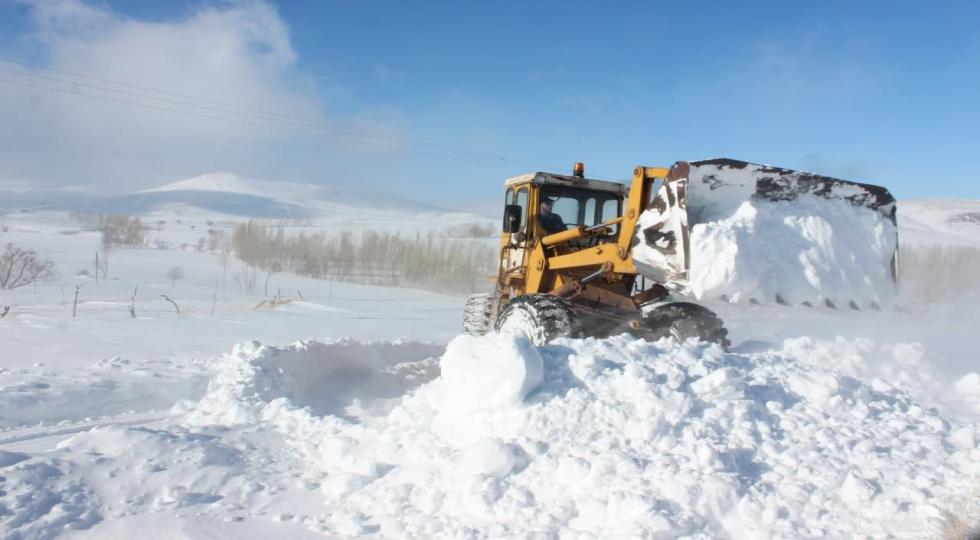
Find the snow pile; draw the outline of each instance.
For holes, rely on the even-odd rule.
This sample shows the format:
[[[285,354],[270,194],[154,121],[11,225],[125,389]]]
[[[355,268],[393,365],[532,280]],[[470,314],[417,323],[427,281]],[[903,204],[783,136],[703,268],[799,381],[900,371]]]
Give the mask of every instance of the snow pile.
[[[174,408],[177,413],[186,412],[188,422],[215,422],[230,425],[250,423],[261,419],[262,408],[269,402],[284,402],[308,408],[313,414],[356,417],[368,412],[385,412],[387,403],[402,396],[406,391],[435,376],[436,368],[433,357],[442,351],[441,347],[424,343],[404,341],[373,343],[362,343],[346,338],[327,342],[309,341],[282,348],[268,347],[254,341],[236,345],[231,354],[224,357],[203,398],[199,403],[181,402]]]
[[[295,519],[311,528],[344,536],[375,533],[385,537],[502,537],[534,534],[591,537],[721,537],[899,535],[926,536],[939,528],[948,501],[963,494],[980,470],[977,425],[961,425],[918,403],[899,380],[889,385],[865,372],[860,359],[869,345],[846,342],[788,341],[782,349],[752,354],[727,354],[715,346],[640,341],[623,336],[602,340],[563,340],[537,348],[520,336],[494,334],[481,338],[462,336],[452,342],[440,360],[442,375],[436,378],[426,347],[418,344],[301,343],[280,349],[246,343],[224,358],[204,400],[185,409],[187,425],[256,425],[278,432],[308,467],[302,480],[323,497],[323,515]],[[353,383],[345,350],[355,350],[381,373],[378,385]],[[394,402],[391,394],[398,389],[409,393]],[[842,370],[832,359],[847,358]]]
[[[842,308],[852,301],[865,308],[871,304],[888,305],[894,301],[895,290],[892,269],[896,232],[892,223],[875,212],[856,208],[844,201],[832,201],[810,196],[802,196],[794,202],[745,201],[729,217],[693,224],[690,231],[691,252],[689,285],[696,298],[717,298],[725,295],[734,301],[752,299],[773,302],[778,295],[791,304],[829,300]]]

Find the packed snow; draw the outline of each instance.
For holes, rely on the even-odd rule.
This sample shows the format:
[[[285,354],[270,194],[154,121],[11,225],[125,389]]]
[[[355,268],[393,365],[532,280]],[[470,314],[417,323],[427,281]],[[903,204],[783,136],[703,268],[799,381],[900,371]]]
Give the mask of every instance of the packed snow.
[[[0,304],[13,306],[0,327],[0,538],[350,538],[645,537],[649,538],[884,537],[915,538],[966,535],[980,520],[980,376],[976,366],[977,307],[967,302],[923,306],[904,304],[878,312],[728,303],[712,304],[731,331],[732,350],[693,342],[646,342],[623,335],[605,339],[563,339],[537,347],[519,332],[459,337],[463,298],[417,290],[377,287],[274,274],[269,286],[288,300],[269,306],[265,295],[219,284],[223,270],[214,254],[177,247],[194,242],[211,217],[234,218],[185,203],[155,208],[170,249],[116,249],[109,278],[98,281],[75,270],[90,268],[99,238],[51,207],[3,215],[1,240],[31,247],[54,259],[62,273],[54,281],[0,293]],[[236,192],[250,187],[218,178],[191,181],[163,194],[225,187]],[[432,225],[432,215],[404,209],[388,216],[412,232]],[[347,209],[302,226],[330,228],[356,210]],[[187,277],[173,284],[164,274],[178,264]],[[77,317],[72,317],[73,286],[81,285]],[[181,303],[179,316],[161,293]]]

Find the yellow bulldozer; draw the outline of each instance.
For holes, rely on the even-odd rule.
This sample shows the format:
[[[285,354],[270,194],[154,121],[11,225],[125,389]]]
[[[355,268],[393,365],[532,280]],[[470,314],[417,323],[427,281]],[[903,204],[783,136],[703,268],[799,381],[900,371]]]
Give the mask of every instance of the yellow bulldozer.
[[[628,187],[620,183],[585,178],[583,163],[575,163],[572,175],[537,172],[509,178],[504,183],[504,207],[498,266],[493,292],[469,296],[464,311],[464,331],[478,336],[493,330],[523,332],[539,345],[557,337],[602,337],[627,332],[652,340],[670,336],[680,341],[693,338],[730,346],[725,324],[705,302],[770,303],[818,308],[876,310],[894,302],[898,246],[894,198],[884,187],[723,158],[679,163],[667,168],[636,166]]]

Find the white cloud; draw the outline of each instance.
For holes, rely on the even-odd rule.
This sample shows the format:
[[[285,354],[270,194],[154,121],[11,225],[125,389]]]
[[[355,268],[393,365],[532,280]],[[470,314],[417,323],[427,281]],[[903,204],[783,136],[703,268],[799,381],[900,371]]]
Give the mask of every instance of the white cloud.
[[[204,7],[178,20],[140,21],[80,0],[39,0],[28,5],[35,26],[31,38],[44,53],[47,67],[59,72],[0,65],[4,70],[13,69],[30,73],[35,77],[0,72],[0,79],[18,84],[0,83],[0,157],[0,178],[26,178],[49,185],[94,184],[115,191],[138,189],[213,170],[230,170],[249,176],[306,181],[347,180],[358,170],[357,160],[373,156],[372,172],[380,177],[377,162],[394,164],[401,152],[398,146],[327,130],[325,138],[295,133],[324,132],[315,123],[329,121],[311,79],[299,69],[287,26],[273,6],[259,0]],[[258,111],[273,111],[286,116],[272,117]],[[181,96],[203,97],[211,102],[191,100]],[[121,81],[135,86],[121,86],[104,81]],[[81,74],[90,78],[76,78],[65,73]],[[59,89],[52,92],[35,86]]]

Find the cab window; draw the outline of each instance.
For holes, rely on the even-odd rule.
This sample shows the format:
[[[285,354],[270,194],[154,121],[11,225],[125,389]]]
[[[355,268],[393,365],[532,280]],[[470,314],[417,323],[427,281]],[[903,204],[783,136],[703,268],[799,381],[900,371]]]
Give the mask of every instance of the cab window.
[[[594,197],[590,197],[585,201],[584,208],[585,226],[591,226],[597,223],[598,216],[596,212],[596,203],[597,199]]]
[[[599,223],[611,220],[619,216],[619,201],[615,199],[609,199],[604,201],[602,205],[598,221]]]
[[[620,210],[621,201],[619,197],[612,193],[562,186],[546,186],[541,189],[542,197],[547,197],[554,200],[553,213],[559,215],[567,227],[573,227],[579,225],[592,226],[617,217]]]
[[[573,198],[557,198],[553,206],[552,212],[560,216],[567,227],[576,225],[580,223],[580,200]]]
[[[522,230],[526,229],[527,225],[529,190],[525,187],[518,189],[516,194],[516,198],[513,204],[517,204],[521,207],[522,211],[521,213],[523,217],[522,222]]]

